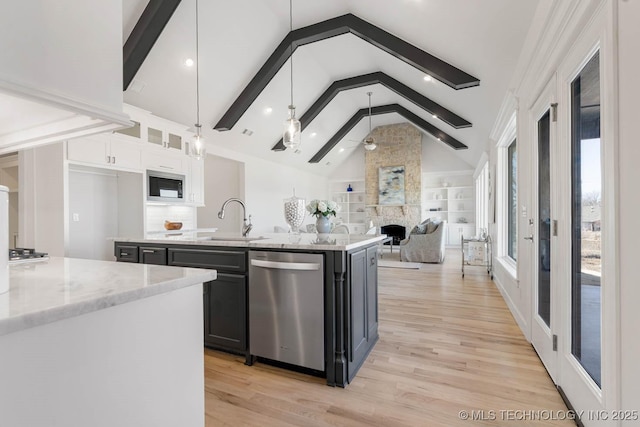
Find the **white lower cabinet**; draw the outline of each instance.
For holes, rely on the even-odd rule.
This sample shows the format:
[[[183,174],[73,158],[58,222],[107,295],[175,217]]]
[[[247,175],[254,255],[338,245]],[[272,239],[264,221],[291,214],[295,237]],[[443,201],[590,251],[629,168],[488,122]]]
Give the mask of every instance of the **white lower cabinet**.
[[[106,135],[97,135],[93,137],[73,139],[67,142],[67,159],[71,161],[95,165],[106,168],[139,171],[141,170],[141,148],[135,144],[115,140]]]
[[[447,246],[460,246],[462,235],[466,238],[470,238],[475,236],[476,232],[475,225],[466,223],[447,223]]]

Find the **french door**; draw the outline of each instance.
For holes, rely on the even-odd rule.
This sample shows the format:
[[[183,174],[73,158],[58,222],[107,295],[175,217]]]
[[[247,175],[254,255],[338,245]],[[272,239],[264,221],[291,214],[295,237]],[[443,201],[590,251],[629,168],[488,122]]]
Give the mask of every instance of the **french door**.
[[[603,8],[572,47],[555,74],[530,110],[533,188],[529,229],[521,234],[530,239],[531,249],[531,340],[549,374],[579,415],[584,426],[617,425],[609,417],[619,405],[617,361],[620,349],[617,331],[616,302],[619,297],[615,261],[616,246],[615,215],[616,172],[615,167],[615,58],[611,33],[611,9]]]
[[[532,293],[532,316],[531,333],[532,343],[551,377],[556,381],[557,361],[557,278],[552,264],[557,262],[555,243],[552,237],[556,229],[557,219],[556,209],[558,196],[557,173],[556,145],[557,141],[556,130],[557,115],[556,106],[556,80],[554,75],[530,111],[533,125],[532,151],[533,167],[533,188],[532,213],[529,218],[528,229],[524,231],[523,239],[528,240],[531,245]]]
[[[559,335],[561,340],[557,382],[577,412],[585,411],[582,421],[585,426],[608,425],[612,422],[603,410],[612,405],[614,375],[604,379],[603,342],[613,343],[606,349],[611,357],[618,351],[610,336],[603,336],[603,331],[614,333],[614,328],[604,329],[603,295],[607,292],[611,295],[615,285],[614,280],[608,281],[603,262],[607,257],[602,245],[610,238],[612,230],[606,217],[606,204],[609,194],[605,190],[613,181],[613,171],[608,175],[605,159],[606,143],[613,144],[603,110],[603,69],[601,47],[597,44],[566,68],[573,67],[562,79],[561,91],[568,104],[564,108],[563,121],[566,125],[566,139],[562,149],[566,161],[564,171],[566,213],[563,222],[566,226],[562,233],[564,261],[559,273],[563,278],[564,285],[556,295],[561,302]],[[605,384],[612,395],[606,397]]]

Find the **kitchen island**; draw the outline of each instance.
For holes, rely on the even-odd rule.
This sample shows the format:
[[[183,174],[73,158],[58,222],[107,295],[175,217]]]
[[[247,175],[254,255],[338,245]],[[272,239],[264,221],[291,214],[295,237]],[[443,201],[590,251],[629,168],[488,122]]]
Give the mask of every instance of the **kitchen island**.
[[[186,233],[182,235],[151,235],[144,238],[115,238],[115,255],[118,261],[136,263],[153,263],[189,267],[213,268],[218,271],[217,281],[204,284],[204,344],[209,347],[245,355],[248,364],[252,364],[255,358],[250,345],[251,330],[249,319],[249,285],[252,280],[249,256],[253,251],[320,255],[322,259],[322,306],[324,325],[324,370],[320,373],[326,377],[328,385],[344,387],[352,380],[378,339],[377,253],[379,244],[386,236],[340,234],[324,235],[303,233],[298,235],[281,233],[258,235],[245,238],[235,234],[215,233]],[[303,337],[307,331],[300,331]]]
[[[203,378],[201,284],[216,279],[216,271],[63,258],[52,258],[41,262],[10,265],[10,290],[0,297],[0,425],[15,426],[57,425],[62,426],[136,426],[140,425],[169,426],[181,425],[204,426],[204,382]]]

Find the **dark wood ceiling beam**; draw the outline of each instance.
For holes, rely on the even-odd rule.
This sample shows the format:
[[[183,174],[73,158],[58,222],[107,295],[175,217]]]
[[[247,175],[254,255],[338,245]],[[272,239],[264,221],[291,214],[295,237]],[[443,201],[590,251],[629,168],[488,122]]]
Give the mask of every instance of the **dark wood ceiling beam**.
[[[473,125],[468,121],[388,75],[382,72],[376,72],[340,80],[333,82],[327,89],[300,118],[302,131],[306,128],[325,107],[342,91],[363,87],[375,84],[381,84],[426,111],[432,115],[436,115],[438,119],[443,121],[456,129],[470,127]],[[282,151],[286,149],[281,138],[273,147],[272,150],[277,151]]]
[[[466,145],[442,131],[435,126],[398,104],[389,104],[387,105],[372,107],[371,111],[371,115],[379,115],[391,113],[397,113],[419,128],[433,136],[456,150],[467,149]],[[357,125],[359,121],[368,116],[369,112],[367,107],[357,111],[329,140],[309,161],[309,163],[318,163]]]
[[[168,22],[182,0],[150,0],[124,45],[123,50],[123,90],[126,90],[133,79]]]
[[[347,14],[292,31],[286,36],[214,127],[218,131],[230,130],[237,122],[299,46],[316,42],[340,35],[350,33],[355,35],[414,67],[455,89],[460,89],[480,85],[478,79],[434,56],[364,20],[352,14]]]

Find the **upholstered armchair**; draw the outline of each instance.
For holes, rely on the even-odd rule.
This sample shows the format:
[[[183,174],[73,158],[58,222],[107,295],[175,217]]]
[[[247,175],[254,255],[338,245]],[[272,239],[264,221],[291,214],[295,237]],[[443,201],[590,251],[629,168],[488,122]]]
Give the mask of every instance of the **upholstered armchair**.
[[[400,257],[402,261],[412,262],[435,263],[440,263],[444,261],[445,253],[446,221],[442,221],[437,223],[428,220],[417,226],[414,229],[408,237],[400,242]]]

